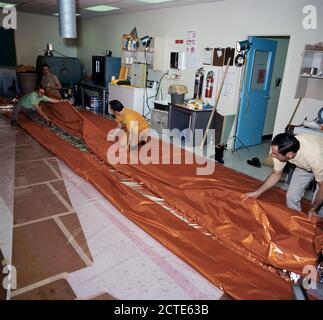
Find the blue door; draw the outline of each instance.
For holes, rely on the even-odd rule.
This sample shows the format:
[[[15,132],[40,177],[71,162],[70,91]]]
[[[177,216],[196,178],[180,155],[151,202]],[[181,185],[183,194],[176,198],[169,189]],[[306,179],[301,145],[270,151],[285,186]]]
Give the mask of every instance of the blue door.
[[[277,42],[275,41],[263,39],[255,37],[249,37],[251,47],[247,55],[247,61],[244,79],[242,86],[240,105],[238,116],[236,135],[237,137],[235,145],[235,149],[238,149],[244,146],[253,146],[261,143],[266,115],[271,83],[273,69],[276,52]]]

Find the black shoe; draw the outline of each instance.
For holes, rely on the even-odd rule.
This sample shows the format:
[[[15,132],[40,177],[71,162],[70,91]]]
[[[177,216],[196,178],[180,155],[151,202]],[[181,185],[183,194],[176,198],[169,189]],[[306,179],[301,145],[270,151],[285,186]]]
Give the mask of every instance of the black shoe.
[[[219,157],[217,157],[216,154],[214,158],[215,160],[216,161],[221,164],[224,164],[224,162],[223,158]]]
[[[224,149],[225,149],[224,145],[216,145],[215,148],[215,156],[220,159],[222,159],[224,155]]]
[[[17,122],[15,120],[11,120],[10,124],[11,124],[12,127],[17,127]]]
[[[252,160],[247,160],[247,163],[252,166],[260,168],[261,166],[261,164],[259,158],[255,157],[255,158],[250,159]]]

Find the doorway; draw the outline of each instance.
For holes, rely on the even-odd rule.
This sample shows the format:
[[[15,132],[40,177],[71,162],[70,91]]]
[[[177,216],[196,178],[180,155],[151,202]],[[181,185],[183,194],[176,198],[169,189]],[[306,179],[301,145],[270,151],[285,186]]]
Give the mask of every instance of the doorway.
[[[240,105],[237,120],[236,135],[238,138],[235,145],[235,149],[239,149],[246,146],[252,146],[261,144],[265,140],[271,139],[273,134],[278,105],[283,78],[290,37],[288,36],[255,36],[247,38],[252,44],[247,56],[247,62],[245,67],[243,80],[242,84]]]
[[[281,87],[283,79],[288,50],[290,38],[289,36],[283,36],[279,37],[262,37],[268,40],[273,40],[277,42],[276,56],[274,66],[271,84],[270,93],[270,98],[268,103],[263,133],[263,139],[271,139],[273,134],[275,123],[278,105],[281,91]]]

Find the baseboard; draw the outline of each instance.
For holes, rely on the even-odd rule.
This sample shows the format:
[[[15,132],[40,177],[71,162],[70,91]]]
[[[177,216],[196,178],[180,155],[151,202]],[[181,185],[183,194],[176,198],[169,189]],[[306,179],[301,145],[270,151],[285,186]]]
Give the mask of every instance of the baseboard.
[[[262,136],[262,140],[268,140],[273,138],[273,135],[271,134],[267,134],[269,135],[264,135]]]

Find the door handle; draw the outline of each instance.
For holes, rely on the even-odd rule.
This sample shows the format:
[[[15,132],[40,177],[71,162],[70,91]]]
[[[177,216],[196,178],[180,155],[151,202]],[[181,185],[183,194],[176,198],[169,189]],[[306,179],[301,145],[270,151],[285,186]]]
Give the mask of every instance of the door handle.
[[[270,99],[272,98],[268,95],[264,97],[266,98],[265,99],[269,100]]]

